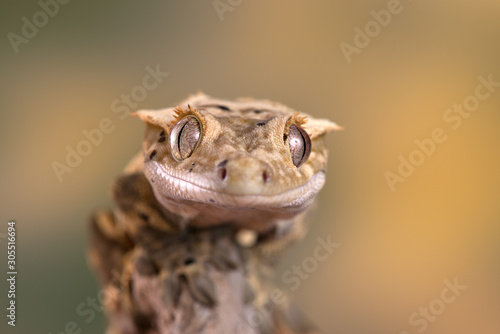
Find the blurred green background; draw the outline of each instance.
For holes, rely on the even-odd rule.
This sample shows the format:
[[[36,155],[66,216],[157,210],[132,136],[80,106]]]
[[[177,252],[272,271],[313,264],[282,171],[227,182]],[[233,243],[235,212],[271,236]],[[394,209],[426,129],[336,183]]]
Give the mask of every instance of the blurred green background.
[[[423,332],[441,334],[500,334],[500,176],[499,124],[500,86],[455,130],[443,119],[448,110],[475,93],[479,75],[500,82],[500,2],[496,0],[467,1],[461,0],[414,1],[402,0],[397,7],[392,1],[229,1],[70,1],[44,22],[37,1],[4,1],[0,2],[1,59],[0,94],[1,179],[0,233],[5,233],[8,219],[17,220],[18,244],[17,327],[8,327],[2,311],[1,333],[60,333],[68,322],[75,321],[83,333],[102,333],[105,321],[101,312],[89,323],[75,311],[82,302],[97,295],[98,287],[86,264],[87,218],[92,210],[112,205],[108,197],[108,185],[140,147],[144,126],[135,118],[120,119],[111,109],[113,101],[142,83],[148,65],[170,74],[138,104],[137,109],[170,107],[197,90],[222,98],[249,96],[277,100],[299,110],[343,124],[346,130],[328,135],[330,152],[328,181],[321,195],[310,234],[286,256],[279,272],[284,272],[313,254],[317,237],[330,238],[342,245],[293,291],[278,275],[276,281],[326,333],[402,334]],[[81,131],[95,129],[103,118],[109,118],[115,127],[60,183],[51,165],[55,161],[64,163],[67,146],[75,148],[84,137]],[[448,138],[402,183],[397,183],[392,191],[384,173],[397,173],[400,155],[407,158],[418,148],[414,141],[430,138],[434,128],[442,128]],[[445,280],[456,279],[468,288],[425,326],[410,323],[408,318],[422,307],[438,307]],[[13,48],[11,32],[22,37],[24,18],[33,23],[33,15],[40,26],[37,33]],[[374,22],[373,12],[396,10],[384,27]],[[357,42],[361,47],[347,59],[340,46]],[[5,235],[0,235],[2,269],[6,260]],[[5,279],[0,283],[2,309],[7,305]],[[356,35],[356,27],[364,31],[368,26],[370,42]]]

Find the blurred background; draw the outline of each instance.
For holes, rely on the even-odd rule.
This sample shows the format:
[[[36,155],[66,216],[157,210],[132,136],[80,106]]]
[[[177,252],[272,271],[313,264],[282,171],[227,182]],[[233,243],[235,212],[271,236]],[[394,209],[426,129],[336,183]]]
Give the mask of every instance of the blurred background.
[[[18,235],[17,327],[8,327],[2,314],[1,333],[62,333],[69,322],[75,322],[82,333],[102,333],[106,322],[101,312],[82,317],[75,310],[89,298],[95,298],[99,288],[86,263],[87,219],[92,210],[111,206],[107,187],[141,145],[143,126],[138,120],[115,112],[111,104],[134,91],[135,95],[127,109],[170,107],[198,90],[222,99],[246,96],[276,100],[313,115],[328,118],[346,128],[327,136],[330,153],[327,183],[320,196],[312,228],[306,239],[288,253],[275,280],[325,333],[361,334],[440,334],[500,334],[500,176],[499,124],[500,86],[493,84],[478,89],[489,97],[474,101],[479,78],[500,83],[500,4],[497,0],[377,1],[282,1],[73,1],[55,6],[53,0],[0,2],[1,60],[0,92],[1,215],[0,219],[1,263],[5,269],[7,220],[16,219]],[[341,246],[309,273],[294,292],[281,275],[312,256],[320,238],[329,238]],[[85,137],[82,131],[95,129],[107,117],[114,128],[74,167],[57,176],[54,162],[66,165],[67,146],[74,150]],[[170,73],[155,88],[138,95],[148,67]],[[427,142],[436,128],[441,128],[446,139],[428,155],[421,154],[415,140]],[[474,111],[460,115],[447,110],[466,101]],[[7,306],[6,280],[1,280],[1,308]],[[458,282],[461,290],[446,292],[447,285]],[[443,291],[455,297],[452,303],[443,302]],[[401,158],[419,166],[402,168]]]

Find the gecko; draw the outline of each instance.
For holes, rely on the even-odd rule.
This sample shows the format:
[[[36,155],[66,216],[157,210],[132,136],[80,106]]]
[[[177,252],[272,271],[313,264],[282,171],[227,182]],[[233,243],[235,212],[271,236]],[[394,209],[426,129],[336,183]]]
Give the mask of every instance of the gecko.
[[[88,258],[103,288],[102,301],[108,321],[107,333],[148,334],[181,333],[254,334],[319,333],[282,291],[272,285],[274,270],[284,250],[304,236],[308,228],[308,216],[316,196],[325,183],[328,152],[324,141],[325,133],[342,128],[327,119],[318,119],[276,102],[246,98],[228,101],[197,93],[171,108],[138,111],[132,114],[144,122],[145,128],[142,150],[136,155],[112,184],[111,193],[115,208],[95,211],[91,218]]]

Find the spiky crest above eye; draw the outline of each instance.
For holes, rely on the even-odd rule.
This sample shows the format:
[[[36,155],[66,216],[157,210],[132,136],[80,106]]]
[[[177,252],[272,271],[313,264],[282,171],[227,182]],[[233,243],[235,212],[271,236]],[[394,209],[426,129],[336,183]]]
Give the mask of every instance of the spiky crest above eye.
[[[302,116],[301,117],[300,112],[295,112],[297,113],[294,113],[289,121],[290,124],[294,124],[302,127],[307,121],[307,116]]]
[[[174,116],[174,120],[171,121],[172,125],[176,124],[179,121],[186,116],[194,113],[195,110],[188,104],[188,110],[183,109],[182,107],[178,106],[173,110]]]
[[[289,117],[285,125],[285,135],[288,135],[289,130],[291,125],[295,125],[301,127],[307,122],[307,116],[302,116],[301,117],[300,112],[296,112],[291,116]]]
[[[203,127],[205,124],[204,119],[202,115],[198,110],[193,108],[192,106],[188,104],[188,106],[187,110],[179,106],[178,106],[173,110],[174,118],[171,122],[170,128],[171,128],[181,120],[185,117],[191,115],[195,116],[201,123]]]

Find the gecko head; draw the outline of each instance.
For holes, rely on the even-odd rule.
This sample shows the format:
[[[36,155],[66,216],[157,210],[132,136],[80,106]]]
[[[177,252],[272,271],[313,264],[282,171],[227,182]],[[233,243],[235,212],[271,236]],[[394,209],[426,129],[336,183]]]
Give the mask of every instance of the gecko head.
[[[327,160],[327,151],[323,141],[324,134],[332,130],[341,129],[335,123],[298,113],[280,104],[267,101],[243,100],[232,102],[214,99],[200,93],[186,100],[178,107],[154,111],[146,110],[139,111],[134,114],[147,124],[143,143],[144,161],[144,171],[159,202],[167,209],[191,218],[193,221],[216,222],[224,221],[239,222],[289,218],[305,210],[311,203],[324,184]]]

